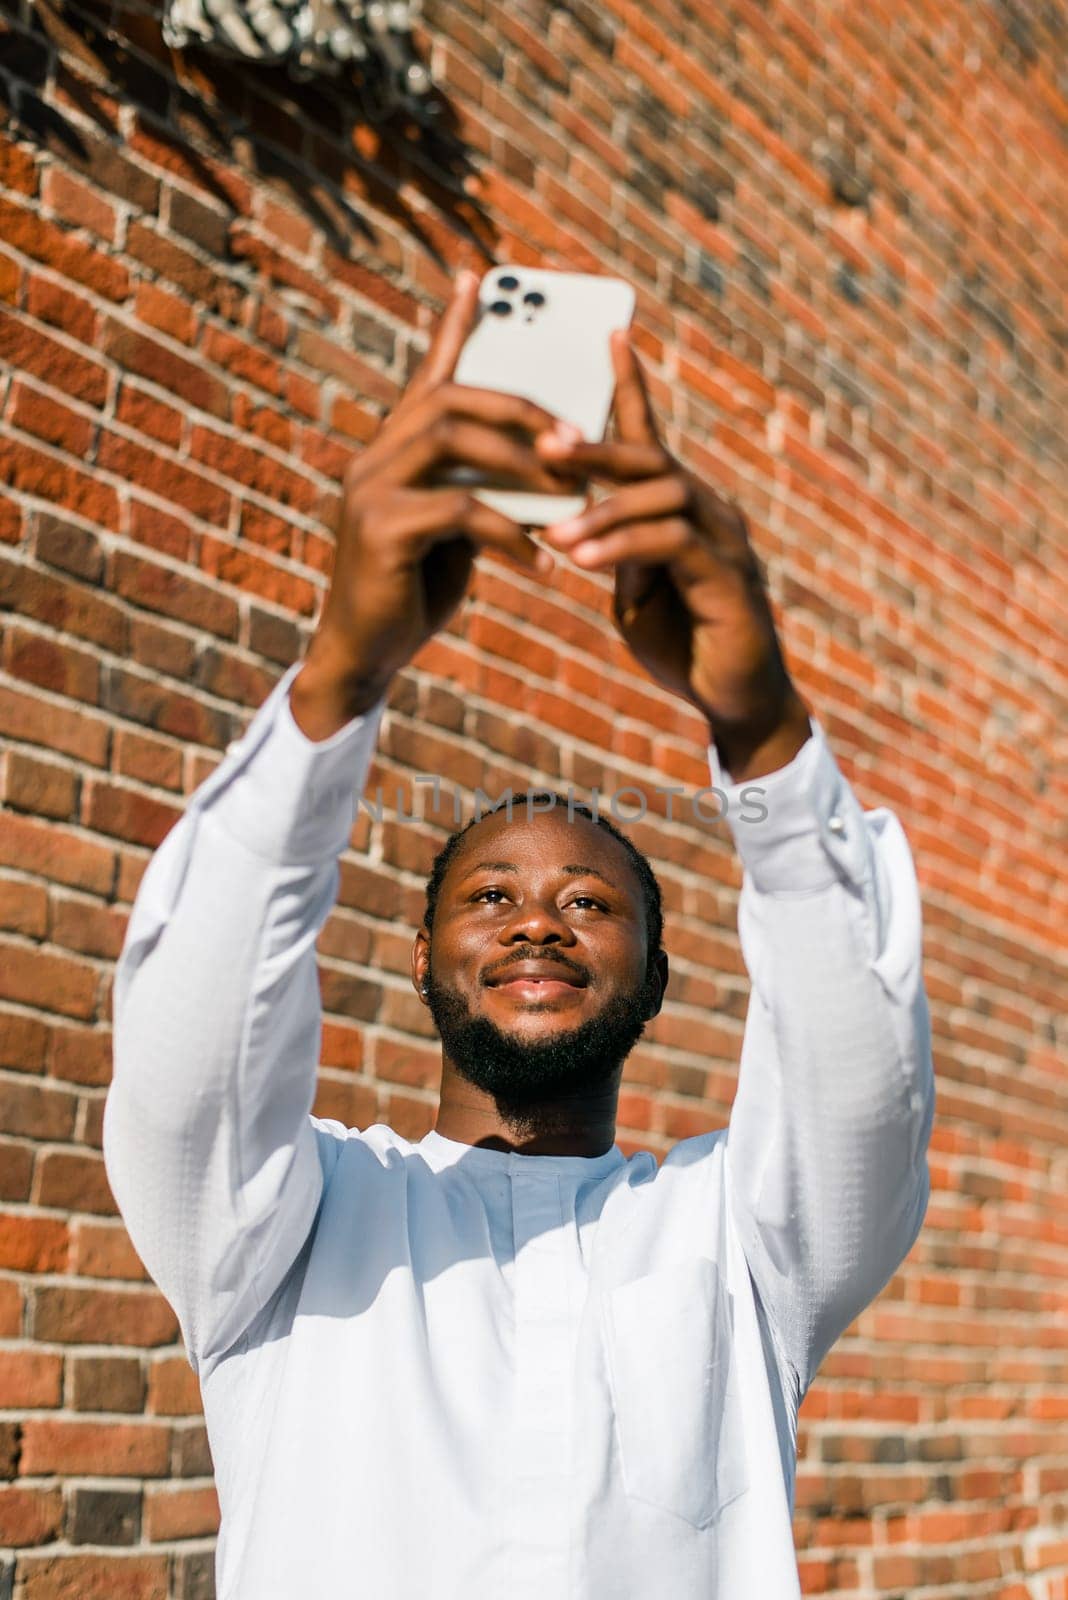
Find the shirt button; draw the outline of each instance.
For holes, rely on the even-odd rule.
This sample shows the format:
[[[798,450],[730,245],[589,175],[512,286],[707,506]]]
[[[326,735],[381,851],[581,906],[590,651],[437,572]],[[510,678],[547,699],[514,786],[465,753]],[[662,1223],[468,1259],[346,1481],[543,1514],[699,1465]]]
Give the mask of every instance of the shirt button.
[[[829,831],[838,836],[843,835],[846,831],[844,819],[836,813],[830,817],[827,824]]]

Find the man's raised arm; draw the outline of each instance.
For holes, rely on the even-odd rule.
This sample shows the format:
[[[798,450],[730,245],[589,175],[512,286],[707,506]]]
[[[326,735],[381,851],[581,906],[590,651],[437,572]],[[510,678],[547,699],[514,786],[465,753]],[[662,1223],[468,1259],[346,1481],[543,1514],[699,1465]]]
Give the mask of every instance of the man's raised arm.
[[[304,664],[288,671],[149,862],[133,906],[114,986],[114,1073],[105,1108],[104,1149],[108,1176],[133,1243],[179,1317],[189,1353],[196,1368],[229,1349],[282,1283],[310,1233],[336,1143],[311,1122],[321,1033],[315,942],[337,894],[339,855],[348,842],[391,679],[459,606],[478,548],[495,548],[535,572],[551,566],[519,525],[459,489],[423,486],[444,464],[508,474],[524,488],[560,492],[568,474],[552,473],[535,454],[532,440],[559,422],[526,399],[452,383],[454,364],[476,316],[478,278],[462,274],[424,362],[378,434],[347,471],[330,592]]]
[[[880,1292],[909,1251],[922,1225],[930,1192],[926,1153],[935,1108],[929,1018],[923,983],[920,899],[909,845],[897,817],[885,807],[865,813],[842,775],[817,722],[808,741],[788,765],[749,783],[734,784],[710,748],[712,779],[727,797],[727,819],[745,869],[737,925],[752,989],[727,1143],[727,1182],[745,1254],[776,1337],[794,1375],[799,1403],[828,1350],[857,1314]]]
[[[626,335],[614,335],[616,438],[599,444],[539,440],[540,453],[624,485],[578,518],[545,530],[548,542],[591,571],[614,570],[614,615],[622,637],[649,673],[707,719],[712,780],[728,797],[727,817],[745,868],[738,927],[752,988],[737,1095],[727,1140],[728,1184],[752,1273],[801,1394],[831,1343],[886,1282],[913,1242],[930,1194],[925,1155],[935,1104],[928,1010],[922,981],[920,900],[910,850],[897,818],[885,808],[864,814],[790,678],[744,513],[678,462],[660,439],[640,363]],[[749,786],[764,790],[765,819],[744,803]]]
[[[104,1118],[104,1153],[109,1180],[135,1248],[179,1317],[187,1349],[195,1366],[228,1349],[278,1287],[309,1233],[322,1191],[323,1175],[310,1113],[315,1091],[322,1024],[314,943],[337,895],[339,854],[348,841],[377,735],[383,701],[323,742],[311,742],[293,720],[288,692],[299,668],[287,672],[150,860],[135,901],[116,975],[114,990],[114,1070]]]

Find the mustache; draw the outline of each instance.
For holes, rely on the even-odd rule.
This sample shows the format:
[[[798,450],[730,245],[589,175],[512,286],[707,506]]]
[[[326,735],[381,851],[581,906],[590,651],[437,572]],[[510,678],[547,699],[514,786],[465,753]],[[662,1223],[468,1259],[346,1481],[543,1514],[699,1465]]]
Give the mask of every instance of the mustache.
[[[588,973],[582,968],[577,966],[561,956],[544,951],[531,951],[527,950],[514,954],[489,971],[483,973],[481,981],[484,987],[496,982],[501,973],[506,973],[511,967],[528,962],[560,965],[563,974],[569,975],[570,979],[584,985],[588,984]]]

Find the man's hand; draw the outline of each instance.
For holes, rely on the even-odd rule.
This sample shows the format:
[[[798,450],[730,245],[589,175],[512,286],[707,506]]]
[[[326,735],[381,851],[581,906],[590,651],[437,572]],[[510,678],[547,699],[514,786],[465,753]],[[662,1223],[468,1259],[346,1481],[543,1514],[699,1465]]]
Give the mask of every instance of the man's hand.
[[[615,439],[604,442],[570,442],[546,433],[535,442],[542,459],[627,485],[573,519],[545,528],[544,538],[589,571],[615,569],[614,619],[632,652],[653,677],[688,701],[707,718],[722,762],[735,781],[771,772],[792,759],[810,735],[808,712],[789,676],[775,630],[759,561],[750,546],[745,515],[673,459],[658,435],[652,405],[627,332],[612,334],[612,352],[617,381],[614,404]]]
[[[547,410],[525,399],[453,382],[454,368],[477,313],[479,280],[474,273],[462,273],[426,358],[375,438],[346,471],[332,578],[320,621],[290,695],[294,716],[307,737],[322,741],[383,696],[393,676],[452,615],[463,598],[478,548],[492,548],[543,574],[554,566],[551,554],[540,550],[518,523],[489,507],[464,488],[431,486],[436,473],[449,465],[473,466],[540,492],[561,494],[574,484],[568,464],[551,465],[534,450],[534,439],[564,425]]]

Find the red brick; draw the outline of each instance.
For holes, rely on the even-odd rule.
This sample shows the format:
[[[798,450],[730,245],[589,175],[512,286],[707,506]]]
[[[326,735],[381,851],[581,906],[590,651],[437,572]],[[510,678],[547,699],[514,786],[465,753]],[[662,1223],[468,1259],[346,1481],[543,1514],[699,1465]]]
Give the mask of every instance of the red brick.
[[[35,153],[11,142],[8,137],[0,135],[0,187],[31,196],[37,192],[37,167]]]
[[[68,1358],[67,1405],[78,1411],[140,1412],[144,1406],[145,1383],[141,1360],[135,1357],[73,1355]]]
[[[71,1151],[45,1151],[36,1156],[34,1194],[36,1203],[44,1207],[109,1214],[116,1214],[117,1208],[108,1184],[103,1161],[98,1155]]]
[[[102,343],[103,350],[110,360],[185,401],[188,405],[223,418],[229,415],[229,398],[226,384],[205,370],[202,363],[181,355],[165,344],[128,325],[109,319],[105,326]]]
[[[138,286],[134,302],[134,315],[140,323],[158,330],[172,339],[191,346],[196,338],[199,322],[196,311],[187,301],[172,293],[153,284],[142,284]]]
[[[70,1475],[161,1477],[167,1473],[170,1436],[167,1426],[150,1424],[84,1422],[79,1420],[30,1418],[23,1425],[20,1471],[26,1477],[57,1472]]]
[[[200,349],[205,360],[224,368],[242,381],[249,383],[279,398],[285,390],[281,363],[277,357],[223,329],[211,326],[205,329]]]
[[[112,530],[118,527],[118,496],[113,488],[101,482],[96,474],[76,468],[64,460],[35,447],[22,440],[0,439],[0,481],[22,494],[50,501],[90,521]]]
[[[121,383],[114,419],[126,429],[141,434],[175,449],[180,445],[184,423],[184,414],[125,378]]]
[[[118,959],[128,923],[128,914],[119,908],[70,897],[54,891],[52,895],[53,920],[51,934],[52,942],[64,949],[110,961]]]
[[[95,1288],[40,1287],[36,1295],[34,1325],[35,1337],[46,1342],[80,1343],[151,1347],[172,1343],[177,1336],[178,1326],[174,1313],[158,1292]]]
[[[12,389],[9,416],[11,422],[17,427],[78,456],[87,456],[95,425],[89,418],[36,389],[17,382]]]
[[[0,1338],[13,1339],[20,1337],[22,1330],[24,1294],[19,1284],[13,1280],[0,1278]],[[4,1475],[0,1465],[0,1476]]]
[[[115,301],[122,301],[128,293],[129,275],[126,267],[106,254],[74,237],[61,228],[42,219],[36,212],[0,197],[0,236],[8,247],[44,263],[54,271],[81,284],[103,298]]]
[[[251,202],[251,193],[248,183],[231,164],[205,157],[189,148],[186,142],[138,109],[128,147],[139,156],[214,200],[224,202],[233,212],[248,213]]]
[[[308,479],[294,472],[266,454],[250,448],[235,438],[219,434],[205,428],[195,427],[192,433],[189,450],[191,459],[200,462],[217,474],[235,480],[260,495],[305,514],[314,513],[322,498],[321,491]]]
[[[88,185],[57,166],[52,166],[45,172],[42,188],[42,198],[47,209],[51,210],[59,220],[77,227],[84,227],[109,243],[115,244],[117,231],[117,208]]]
[[[12,676],[63,697],[93,704],[98,704],[101,667],[99,661],[91,654],[20,628],[12,628],[8,648],[8,669]]]
[[[73,339],[91,349],[95,344],[100,316],[92,302],[74,291],[69,283],[57,283],[39,273],[30,273],[26,289],[25,310],[30,316],[61,329]]]
[[[148,1370],[148,1397],[146,1409],[149,1414],[171,1416],[200,1415],[202,1407],[199,1383],[184,1355],[164,1358],[150,1362]]]
[[[0,928],[39,940],[46,936],[48,924],[48,895],[43,886],[14,880],[0,881]],[[11,792],[10,768],[13,763],[9,758],[9,783],[5,798],[13,803],[14,797]]]
[[[31,1146],[0,1138],[0,1199],[19,1202],[28,1201],[31,1194],[34,1153]]]
[[[148,1275],[123,1227],[119,1225],[79,1218],[72,1223],[71,1254],[71,1270],[76,1276],[106,1279],[120,1279],[131,1282],[146,1281]],[[98,1101],[93,1104],[99,1108],[104,1102]]]
[[[316,591],[311,584],[247,551],[205,536],[202,542],[202,566],[208,574],[225,582],[259,595],[273,603],[308,616],[313,614],[316,604]]]
[[[63,1498],[60,1488],[47,1489],[27,1488],[5,1485],[0,1488],[0,1545],[25,1548],[48,1543],[59,1537],[63,1518]],[[5,1381],[0,1374],[0,1385]]]
[[[314,312],[332,322],[336,321],[340,312],[340,303],[337,295],[327,288],[323,277],[299,266],[243,225],[233,224],[229,244],[234,259],[251,261],[268,283],[282,285],[290,291],[295,291],[306,301]]]
[[[147,1490],[145,1501],[145,1527],[147,1539],[152,1543],[208,1536],[217,1532],[220,1518],[218,1498],[214,1486],[199,1488],[161,1488]]]
[[[78,779],[70,769],[52,762],[38,762],[37,758],[22,754],[21,750],[10,750],[4,795],[7,803],[20,811],[33,811],[40,816],[52,816],[62,822],[74,817],[78,800]]]
[[[215,525],[225,526],[229,520],[230,494],[199,474],[134,441],[109,432],[104,432],[98,450],[98,462],[101,468],[127,481],[136,482],[139,488],[182,507],[187,512]]]
[[[19,1558],[18,1570],[23,1600],[159,1600],[168,1590],[168,1560],[166,1556],[130,1555],[114,1556],[95,1553],[90,1555],[45,1555]]]
[[[68,1141],[73,1135],[78,1106],[77,1097],[64,1089],[25,1081],[0,1080],[0,1124],[7,1133],[40,1140]],[[48,1250],[65,1248],[65,1235],[50,1231],[42,1219],[24,1219],[26,1228],[26,1246],[38,1232],[43,1243],[51,1239]],[[0,1255],[10,1246],[0,1244]]]
[[[95,969],[70,958],[19,946],[0,940],[0,998],[84,1019],[95,1015],[98,977]]]
[[[50,1027],[51,1044],[50,1073],[58,1079],[95,1086],[107,1085],[111,1077],[111,1035],[106,1029],[84,1029],[57,1022]]]
[[[354,353],[313,330],[303,329],[298,336],[297,351],[300,360],[323,377],[332,376],[341,380],[357,399],[372,399],[392,408],[400,394],[397,384]]]

